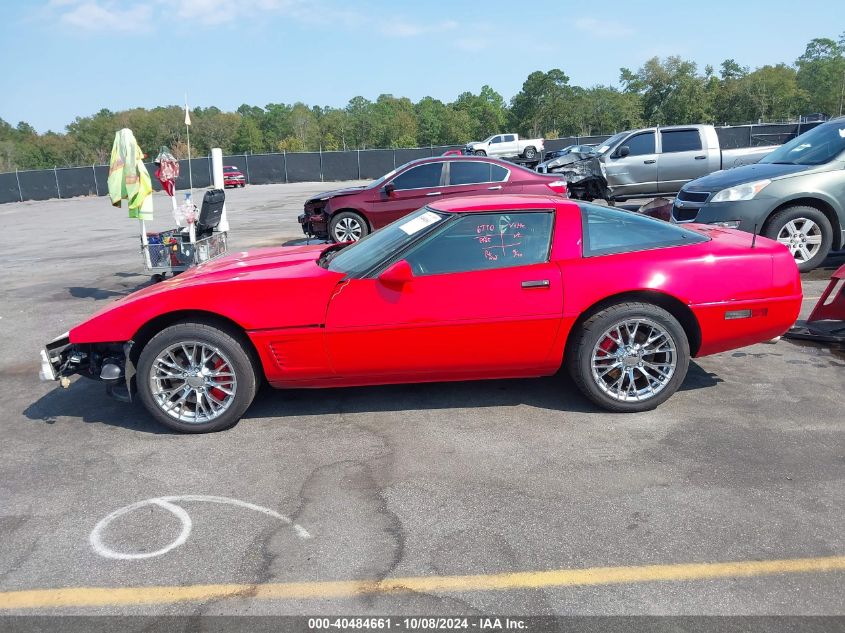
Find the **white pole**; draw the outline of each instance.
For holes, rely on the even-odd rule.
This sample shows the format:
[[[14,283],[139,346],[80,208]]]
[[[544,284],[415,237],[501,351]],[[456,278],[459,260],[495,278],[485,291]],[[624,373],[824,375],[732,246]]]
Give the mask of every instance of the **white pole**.
[[[224,189],[223,162],[222,148],[212,148],[211,153],[212,163],[213,185],[213,189]],[[227,211],[225,201],[217,231],[226,232],[230,229],[227,217]]]
[[[146,266],[149,270],[152,267],[151,262],[149,250],[149,246],[145,222],[143,219],[139,219],[141,236],[142,246],[142,250],[144,251],[144,255]]]

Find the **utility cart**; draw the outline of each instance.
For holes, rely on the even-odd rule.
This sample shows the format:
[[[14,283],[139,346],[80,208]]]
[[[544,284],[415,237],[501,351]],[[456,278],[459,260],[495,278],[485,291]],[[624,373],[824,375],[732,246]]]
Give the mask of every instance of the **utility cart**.
[[[161,281],[169,273],[173,275],[184,271],[193,266],[225,254],[227,250],[227,232],[216,231],[221,219],[225,200],[224,190],[219,189],[210,189],[204,195],[201,208],[194,221],[187,226],[156,233],[142,232],[141,246],[145,270],[151,273],[153,281]]]

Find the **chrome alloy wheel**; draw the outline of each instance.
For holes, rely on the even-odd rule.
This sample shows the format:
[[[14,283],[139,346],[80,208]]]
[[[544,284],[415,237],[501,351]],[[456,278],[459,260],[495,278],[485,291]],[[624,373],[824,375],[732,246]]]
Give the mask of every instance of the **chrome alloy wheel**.
[[[786,223],[777,235],[777,241],[787,246],[798,264],[808,261],[817,255],[821,247],[823,238],[821,227],[811,219],[805,218],[797,218]]]
[[[357,241],[361,238],[363,229],[362,225],[357,219],[350,217],[344,217],[339,220],[334,228],[335,238],[337,242]]]
[[[649,319],[628,319],[612,326],[601,335],[592,351],[591,362],[592,375],[598,387],[613,399],[624,402],[645,401],[659,394],[667,385],[675,374],[678,358],[676,343],[669,332],[659,324]]]
[[[237,382],[233,367],[229,359],[216,347],[197,341],[187,341],[172,345],[161,352],[154,360],[150,370],[149,381],[153,399],[162,412],[183,423],[194,424],[206,423],[216,419],[229,408],[235,398]]]

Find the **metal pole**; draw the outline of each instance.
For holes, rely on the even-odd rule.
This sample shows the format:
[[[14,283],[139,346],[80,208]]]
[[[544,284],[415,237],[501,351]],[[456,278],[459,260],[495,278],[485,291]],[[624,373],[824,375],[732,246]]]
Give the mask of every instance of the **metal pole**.
[[[251,183],[252,185],[249,171],[248,158],[248,153],[244,153],[246,168],[247,175],[246,173],[247,180],[250,185]]]
[[[95,164],[92,164],[92,171],[94,179],[95,189],[95,193],[98,197],[99,195],[98,185],[97,182]]]
[[[61,199],[61,195],[59,187],[59,183],[57,175],[57,169],[54,165],[54,173],[57,190],[57,195],[59,199]]]
[[[20,201],[22,202],[23,200],[21,187],[17,168],[16,168],[15,172],[17,184],[18,185]]]
[[[288,176],[286,158],[286,150],[283,150],[283,156],[285,172],[285,184],[288,184]]]
[[[357,157],[358,178],[359,181],[361,178],[360,156],[360,149],[356,149]]]
[[[320,143],[319,149],[320,169],[320,179],[322,183],[324,181],[323,170],[323,165],[322,148]]]

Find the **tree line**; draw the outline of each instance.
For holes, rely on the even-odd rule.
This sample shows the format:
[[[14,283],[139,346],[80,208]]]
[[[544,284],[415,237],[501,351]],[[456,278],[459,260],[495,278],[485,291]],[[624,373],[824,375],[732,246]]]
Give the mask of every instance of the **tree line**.
[[[243,104],[233,113],[214,107],[192,109],[192,154],[205,155],[215,146],[227,153],[249,153],[411,147],[460,144],[505,131],[516,131],[525,136],[552,138],[563,136],[605,134],[640,126],[694,123],[743,123],[761,121],[795,120],[799,115],[820,112],[832,116],[842,114],[845,97],[845,32],[837,39],[817,38],[808,43],[804,52],[793,64],[766,65],[753,70],[727,58],[717,70],[676,56],[650,59],[638,69],[620,68],[619,87],[599,85],[587,88],[571,84],[568,76],[560,69],[532,72],[509,103],[491,87],[484,85],[478,93],[464,92],[449,104],[428,96],[415,103],[408,98],[382,94],[374,102],[358,95],[341,108],[275,103],[261,107]],[[78,117],[62,132],[39,133],[25,121],[14,126],[0,118],[0,171],[107,163],[116,129],[131,127],[144,151],[153,157],[163,145],[183,159],[188,153],[183,109],[179,105],[113,112],[104,108],[92,116]]]

